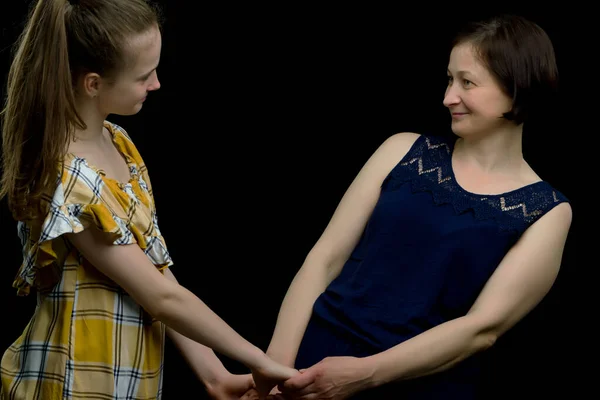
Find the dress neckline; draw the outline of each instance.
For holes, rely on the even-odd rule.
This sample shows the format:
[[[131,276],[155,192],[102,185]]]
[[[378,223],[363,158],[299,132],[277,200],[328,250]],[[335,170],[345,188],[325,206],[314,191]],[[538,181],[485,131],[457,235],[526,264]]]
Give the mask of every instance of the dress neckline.
[[[129,185],[137,179],[137,167],[133,159],[125,152],[123,150],[117,139],[117,133],[112,124],[105,120],[103,125],[107,130],[110,135],[113,144],[126,163],[129,170],[129,178],[125,183],[112,177],[107,176],[104,171],[88,161],[85,157],[81,157],[71,152],[67,152],[66,156],[80,161],[96,173],[104,180],[116,183],[119,187],[123,188]]]
[[[485,199],[490,198],[498,198],[511,196],[530,189],[540,186],[547,185],[547,183],[543,180],[536,181],[511,190],[500,193],[493,194],[477,193],[469,191],[462,187],[456,178],[452,162],[455,146],[458,137],[454,137],[447,141],[448,150],[447,153],[447,157],[444,157],[447,170],[451,181],[458,191],[473,198]]]

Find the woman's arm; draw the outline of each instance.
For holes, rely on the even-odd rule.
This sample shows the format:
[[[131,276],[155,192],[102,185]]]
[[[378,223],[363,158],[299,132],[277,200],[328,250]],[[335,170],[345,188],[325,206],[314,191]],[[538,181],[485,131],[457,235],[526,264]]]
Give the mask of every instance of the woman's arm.
[[[324,232],[307,256],[303,264],[291,283],[282,303],[274,331],[267,353],[272,358],[288,366],[292,366],[311,314],[313,305],[317,298],[340,272],[359,239],[379,197],[381,184],[388,174],[407,152],[418,137],[416,133],[399,133],[388,138],[374,153],[365,164],[345,193]]]
[[[374,384],[380,384],[399,379],[409,379],[438,372],[449,368],[475,353],[488,348],[494,344],[496,340],[525,316],[540,302],[550,290],[558,274],[572,218],[572,211],[569,203],[561,203],[526,230],[517,244],[509,251],[487,283],[469,312],[464,317],[442,324],[384,352],[373,356],[366,360],[374,366]]]
[[[293,392],[295,396],[317,395],[330,396],[347,395],[394,381],[411,379],[436,373],[448,369],[474,354],[489,348],[501,336],[532,310],[544,297],[553,285],[560,267],[564,248],[571,224],[572,212],[568,202],[557,206],[531,226],[507,254],[487,283],[467,315],[444,323],[412,338],[385,351],[365,358],[345,357],[329,357],[281,385],[283,392]]]

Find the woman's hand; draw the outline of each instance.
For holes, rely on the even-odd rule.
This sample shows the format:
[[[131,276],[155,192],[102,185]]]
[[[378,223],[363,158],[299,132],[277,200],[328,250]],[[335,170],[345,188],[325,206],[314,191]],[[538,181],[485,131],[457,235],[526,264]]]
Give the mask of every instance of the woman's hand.
[[[255,384],[256,389],[259,395],[261,400],[266,398],[266,397],[274,387],[299,373],[296,369],[286,366],[275,361],[270,358],[265,354],[257,365],[257,366],[251,369]]]

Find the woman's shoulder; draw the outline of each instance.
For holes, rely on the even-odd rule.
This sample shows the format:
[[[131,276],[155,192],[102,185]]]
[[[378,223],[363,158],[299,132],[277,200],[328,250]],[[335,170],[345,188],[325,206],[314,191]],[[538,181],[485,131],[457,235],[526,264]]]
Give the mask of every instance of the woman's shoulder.
[[[407,151],[421,138],[426,137],[422,134],[413,132],[404,131],[406,132],[400,132],[393,134],[387,138],[382,144],[382,146],[391,147],[401,150],[403,149]]]
[[[396,151],[408,153],[412,148],[421,147],[425,147],[431,149],[441,148],[444,149],[450,149],[454,142],[454,138],[441,135],[436,135],[424,133],[411,132],[407,131],[405,132],[399,132],[390,136],[383,142],[382,146],[394,148]]]
[[[387,154],[393,164],[410,162],[411,164],[418,161],[425,162],[435,154],[439,154],[439,157],[446,157],[451,151],[453,140],[442,135],[433,135],[424,133],[410,132],[399,132],[388,137],[382,144],[379,151]]]

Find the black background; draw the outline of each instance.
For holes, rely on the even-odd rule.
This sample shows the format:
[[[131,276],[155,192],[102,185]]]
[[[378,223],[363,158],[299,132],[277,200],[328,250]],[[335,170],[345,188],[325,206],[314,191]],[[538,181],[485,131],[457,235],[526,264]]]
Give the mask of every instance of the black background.
[[[448,56],[448,42],[461,23],[501,12],[514,12],[530,18],[546,29],[555,46],[561,79],[561,99],[541,124],[525,128],[524,154],[536,172],[570,198],[575,217],[557,283],[539,307],[496,344],[489,380],[491,398],[525,393],[539,395],[569,393],[572,399],[585,390],[593,367],[585,367],[583,361],[593,361],[594,285],[596,261],[593,241],[598,235],[582,227],[596,220],[593,190],[596,183],[597,80],[593,58],[597,36],[593,25],[581,18],[590,11],[574,9],[471,7],[464,5],[416,7],[344,5],[231,6],[223,9],[167,0],[161,2],[165,14],[162,59],[158,72],[163,88],[149,96],[141,112],[131,117],[109,116],[129,132],[149,167],[159,214],[159,223],[175,263],[175,276],[247,339],[266,350],[275,323],[279,305],[297,269],[327,223],[343,193],[364,162],[384,139],[400,130],[442,135],[449,132],[449,114],[442,104]],[[6,309],[1,348],[6,348],[16,339],[31,316],[36,296],[20,298],[10,286],[22,258],[14,224],[3,201],[0,214],[0,230],[3,259],[0,271],[0,300]],[[202,388],[174,347],[169,343],[166,359],[165,398],[174,398],[178,391],[203,395]],[[14,1],[2,9],[0,67],[4,85],[10,61],[10,47],[20,31],[29,1]],[[248,372],[240,363],[221,357],[231,372]]]

